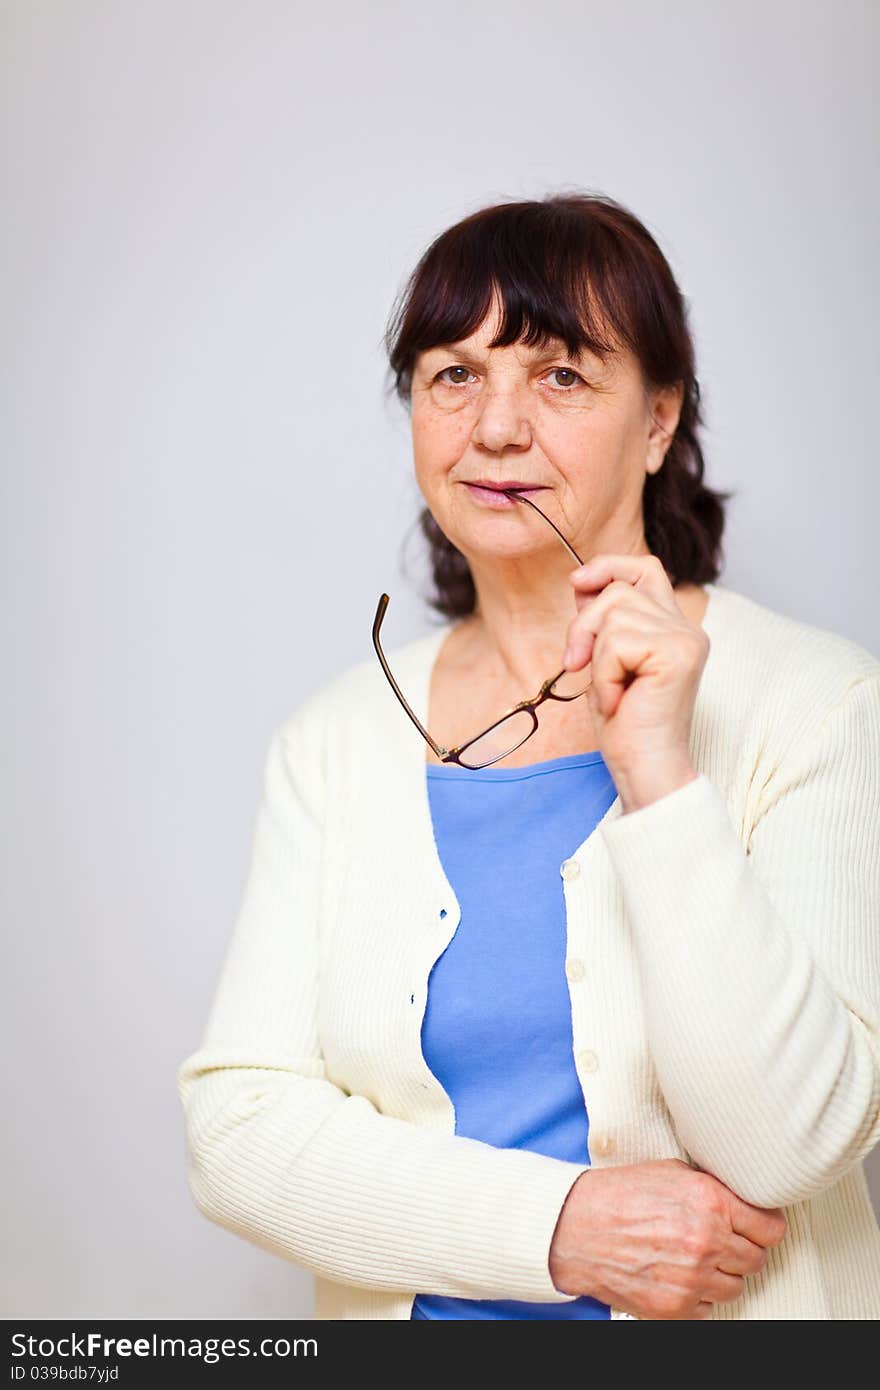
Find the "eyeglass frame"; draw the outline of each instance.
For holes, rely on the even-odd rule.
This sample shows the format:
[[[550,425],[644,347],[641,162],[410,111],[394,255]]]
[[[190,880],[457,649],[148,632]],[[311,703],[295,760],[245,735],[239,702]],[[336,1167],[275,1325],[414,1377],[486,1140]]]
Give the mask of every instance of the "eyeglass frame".
[[[421,723],[403,695],[392,673],[380,643],[379,634],[389,602],[389,594],[383,593],[379,599],[372,629],[373,644],[387,679],[407,714],[441,762],[456,764],[467,770],[479,770],[502,760],[524,744],[538,729],[537,709],[548,699],[568,702],[582,697],[589,686],[573,695],[561,695],[552,691],[552,685],[566,673],[566,667],[544,682],[535,697],[517,703],[481,732],[463,743],[450,749],[438,744]],[[514,747],[475,768],[461,761],[461,754],[512,716],[520,712],[528,712],[532,718],[532,729]],[[498,489],[506,496],[529,505],[549,524],[579,565],[584,563],[573,547],[555,524],[531,499],[512,489]]]

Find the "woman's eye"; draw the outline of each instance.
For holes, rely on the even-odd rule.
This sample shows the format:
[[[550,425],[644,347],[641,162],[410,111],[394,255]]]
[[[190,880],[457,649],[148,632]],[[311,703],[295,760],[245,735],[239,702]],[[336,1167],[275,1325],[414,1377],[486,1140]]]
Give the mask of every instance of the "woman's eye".
[[[564,381],[560,384],[562,388],[568,390],[577,383],[583,382],[583,378],[576,372],[572,369],[562,368],[551,369],[550,376],[556,376],[567,377],[574,380]]]
[[[435,375],[434,381],[454,387],[460,387],[468,384],[468,378],[473,375],[465,366],[454,365],[443,369]],[[557,389],[560,393],[564,391],[570,391],[579,384],[585,384],[583,379],[574,369],[564,368],[554,368],[548,375],[552,377],[563,378],[557,382]]]
[[[445,384],[457,386],[466,384],[466,379],[470,374],[467,369],[462,366],[451,366],[440,371],[435,377],[435,381],[443,381]],[[454,379],[445,379],[447,373],[456,374],[464,374]]]

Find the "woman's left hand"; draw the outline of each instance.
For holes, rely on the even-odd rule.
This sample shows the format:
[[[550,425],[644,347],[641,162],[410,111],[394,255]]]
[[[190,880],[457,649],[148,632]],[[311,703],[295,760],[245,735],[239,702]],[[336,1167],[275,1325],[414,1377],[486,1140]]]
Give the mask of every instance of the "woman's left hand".
[[[662,562],[655,555],[600,554],[570,574],[578,612],[568,628],[565,667],[573,671],[591,666],[592,683],[585,696],[591,709],[595,736],[621,799],[624,813],[642,808],[697,777],[689,752],[691,726],[698,686],[711,647],[706,631],[685,618]]]

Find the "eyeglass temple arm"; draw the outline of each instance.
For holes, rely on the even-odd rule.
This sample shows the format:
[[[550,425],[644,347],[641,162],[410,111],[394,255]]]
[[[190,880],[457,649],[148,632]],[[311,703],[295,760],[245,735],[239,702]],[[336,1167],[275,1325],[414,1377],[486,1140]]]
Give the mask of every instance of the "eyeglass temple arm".
[[[556,525],[531,499],[513,489],[501,489],[505,495],[514,499],[528,504],[543,517],[556,533],[563,544],[580,566],[584,563],[581,558]]]
[[[389,601],[389,596],[383,593],[380,597],[373,623],[372,634],[373,644],[380,662],[385,673],[400,702],[412,721],[438,757],[442,757],[448,750],[442,747],[435,742],[421,723],[405,699],[391,671],[380,644],[379,633]]]

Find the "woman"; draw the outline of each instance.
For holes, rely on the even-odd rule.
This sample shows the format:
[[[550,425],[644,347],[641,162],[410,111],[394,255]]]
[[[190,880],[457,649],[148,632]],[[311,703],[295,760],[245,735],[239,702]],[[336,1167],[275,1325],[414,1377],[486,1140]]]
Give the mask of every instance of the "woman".
[[[862,1164],[880,1136],[880,847],[880,661],[852,640],[784,616],[717,583],[724,497],[704,485],[698,389],[683,300],[656,242],[632,214],[610,199],[574,195],[486,208],[444,232],[421,257],[387,335],[396,388],[411,410],[415,466],[442,625],[420,639],[383,649],[384,594],[374,621],[375,651],[302,701],[271,738],[247,884],[201,1046],[179,1068],[192,1196],[206,1217],[315,1273],[318,1318],[872,1318],[880,1316],[880,1239]]]

